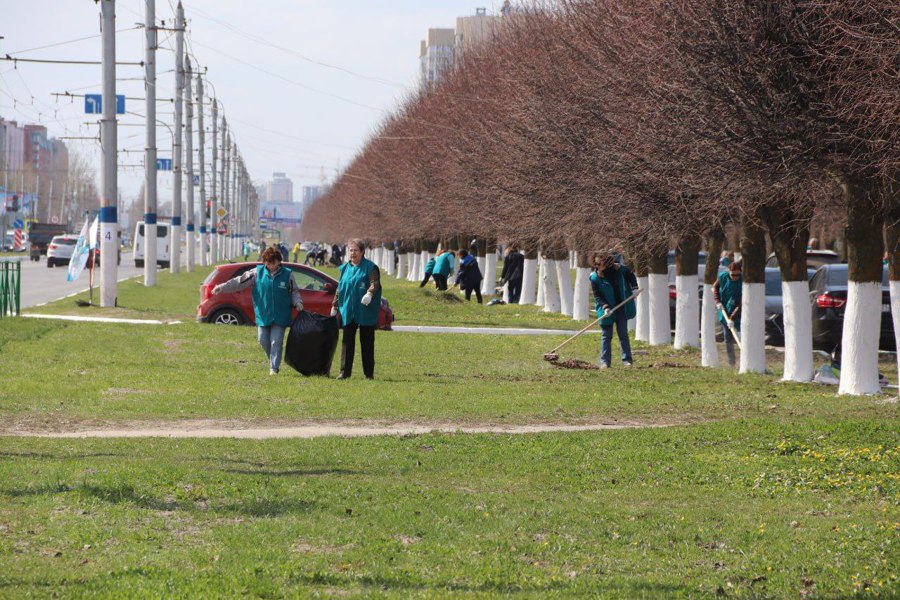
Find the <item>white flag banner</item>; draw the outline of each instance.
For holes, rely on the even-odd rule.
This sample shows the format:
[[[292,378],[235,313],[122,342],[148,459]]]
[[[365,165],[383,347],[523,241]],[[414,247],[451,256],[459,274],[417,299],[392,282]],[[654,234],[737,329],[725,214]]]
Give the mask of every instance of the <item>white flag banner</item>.
[[[99,217],[96,217],[90,227],[88,236],[90,241],[90,249],[93,250],[99,248]]]
[[[85,266],[89,256],[90,251],[88,235],[89,233],[89,219],[86,218],[84,225],[78,238],[69,264],[67,279],[68,282],[74,282],[79,278]]]

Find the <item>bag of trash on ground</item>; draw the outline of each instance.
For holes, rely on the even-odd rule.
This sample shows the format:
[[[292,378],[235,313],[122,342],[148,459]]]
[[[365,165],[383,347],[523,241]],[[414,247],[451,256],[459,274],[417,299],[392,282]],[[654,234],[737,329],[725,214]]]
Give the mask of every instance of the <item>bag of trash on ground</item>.
[[[288,336],[285,354],[285,362],[304,376],[319,375],[329,375],[333,358],[338,344],[339,330],[337,319],[333,317],[327,317],[303,310],[299,313],[292,323]]]

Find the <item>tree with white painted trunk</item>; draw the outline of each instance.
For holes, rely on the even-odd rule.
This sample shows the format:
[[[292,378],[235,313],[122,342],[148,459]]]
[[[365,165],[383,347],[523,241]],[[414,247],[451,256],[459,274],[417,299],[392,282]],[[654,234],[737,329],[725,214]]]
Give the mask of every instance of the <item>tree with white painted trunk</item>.
[[[648,306],[649,320],[648,343],[653,346],[668,345],[672,340],[669,301],[667,251],[663,245],[662,249],[651,250],[648,265]]]
[[[898,377],[900,377],[900,184],[888,183],[885,190],[885,231],[886,253],[888,261],[888,270],[892,318],[895,338],[895,348],[897,361]]]
[[[538,253],[535,246],[525,246],[523,250],[524,258],[523,270],[522,289],[519,304],[528,305],[532,305],[536,303],[536,295],[538,263]]]
[[[745,215],[741,227],[741,256],[743,284],[741,310],[741,329],[740,373],[764,373],[766,369],[765,340],[765,273],[766,251],[765,233],[760,223]]]
[[[574,320],[588,320],[591,315],[591,298],[590,279],[591,268],[589,262],[589,253],[584,250],[579,250],[576,254],[576,278],[574,288],[573,313],[572,315]]]
[[[497,253],[497,240],[489,237],[486,242],[485,268],[483,272],[484,276],[481,293],[486,296],[494,295],[494,289],[497,279],[497,264],[498,260]]]
[[[699,235],[684,235],[679,241],[676,247],[676,318],[674,348],[681,349],[689,347],[696,348],[700,346],[699,317],[700,301],[699,296],[698,263],[700,243]]]
[[[719,257],[724,243],[724,234],[720,228],[716,227],[707,232],[707,254],[701,312],[701,366],[714,368],[719,366],[718,355],[718,349],[716,344],[717,314],[713,292],[713,287],[718,276]]]

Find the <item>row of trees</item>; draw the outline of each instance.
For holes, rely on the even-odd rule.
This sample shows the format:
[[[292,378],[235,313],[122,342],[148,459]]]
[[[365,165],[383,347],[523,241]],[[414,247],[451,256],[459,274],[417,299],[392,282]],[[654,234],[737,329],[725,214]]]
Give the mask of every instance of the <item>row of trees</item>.
[[[704,364],[714,364],[712,294],[705,294],[701,320],[696,313],[697,250],[709,250],[705,285],[713,284],[726,226],[738,228],[744,263],[744,293],[742,373],[765,370],[763,336],[766,235],[777,254],[784,283],[786,342],[785,380],[808,381],[813,375],[806,254],[811,226],[843,222],[850,279],[843,345],[842,394],[878,392],[877,354],[881,311],[882,256],[889,255],[894,322],[900,320],[900,168],[900,8],[892,0],[797,0],[749,2],[742,0],[653,0],[625,4],[611,0],[560,0],[533,5],[504,20],[491,42],[466,53],[438,88],[408,98],[394,115],[385,121],[332,189],[307,213],[306,236],[333,240],[362,235],[375,240],[402,240],[401,250],[425,250],[439,240],[463,236],[520,243],[533,266],[539,247],[546,261],[560,261],[573,249],[585,258],[592,249],[619,248],[626,253],[648,293],[641,307],[650,343],[669,343],[665,255],[676,248],[679,303],[675,345],[698,345],[697,322],[701,322]]]

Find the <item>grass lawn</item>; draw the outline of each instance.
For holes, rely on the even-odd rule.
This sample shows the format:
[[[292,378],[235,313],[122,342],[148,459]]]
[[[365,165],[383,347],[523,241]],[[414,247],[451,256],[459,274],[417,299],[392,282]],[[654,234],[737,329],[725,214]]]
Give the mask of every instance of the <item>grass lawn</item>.
[[[0,438],[0,595],[86,597],[348,596],[353,597],[487,597],[513,594],[523,597],[684,598],[895,597],[898,592],[898,458],[900,435],[894,424],[862,421],[784,423],[773,421],[742,421],[660,430],[518,436],[466,435],[296,441],[55,441]]]
[[[397,325],[419,325],[546,328],[578,330],[586,324],[558,314],[543,313],[538,306],[507,305],[495,306],[478,305],[473,298],[468,304],[458,292],[437,292],[432,285],[420,290],[418,284],[383,276],[384,296],[388,299],[395,314]],[[194,320],[199,299],[199,288],[210,271],[198,266],[195,272],[173,275],[167,271],[158,272],[158,285],[149,289],[142,285],[143,277],[119,283],[119,307],[102,309],[98,307],[78,308],[76,300],[87,300],[87,294],[50,303],[42,307],[29,309],[29,312],[48,314],[67,314],[129,318]],[[339,276],[336,268],[321,269],[335,278]]]
[[[278,377],[270,377],[252,328],[202,326],[192,320],[202,274],[160,275],[160,286],[147,290],[134,281],[121,284],[119,310],[77,309],[71,299],[35,311],[180,319],[180,326],[115,325],[5,318],[0,321],[0,597],[406,597],[793,598],[899,597],[900,589],[900,413],[896,399],[839,397],[833,387],[780,383],[776,376],[741,376],[727,369],[700,369],[698,352],[636,345],[636,367],[605,370],[559,370],[540,358],[565,336],[478,336],[377,332],[375,382],[362,380],[359,363],[351,381],[301,377],[286,367]],[[629,422],[673,425],[665,428],[522,435],[444,435],[302,440],[54,440],[8,434],[102,426],[123,427],[194,419],[224,419],[246,424],[337,422],[495,424]],[[528,307],[482,307],[457,302],[389,279],[386,294],[404,323],[566,326],[575,322]],[[581,338],[562,351],[563,357],[596,362],[599,336]],[[884,356],[883,371],[896,377],[894,357]]]

